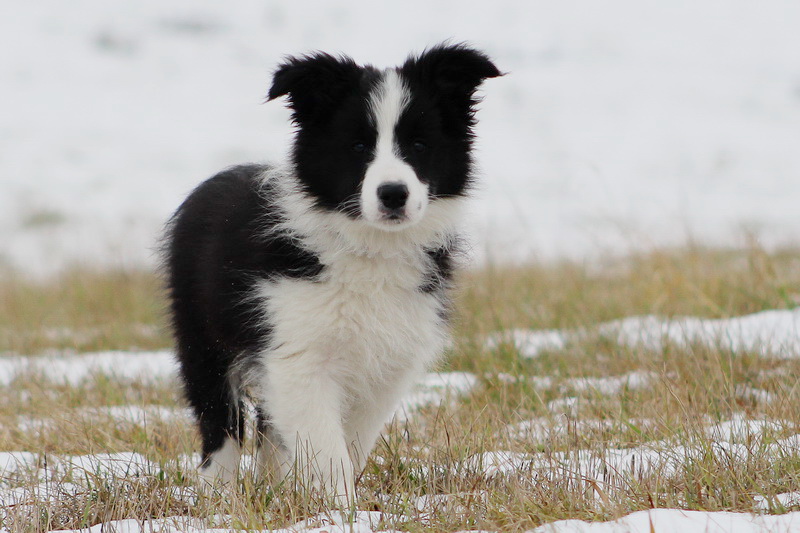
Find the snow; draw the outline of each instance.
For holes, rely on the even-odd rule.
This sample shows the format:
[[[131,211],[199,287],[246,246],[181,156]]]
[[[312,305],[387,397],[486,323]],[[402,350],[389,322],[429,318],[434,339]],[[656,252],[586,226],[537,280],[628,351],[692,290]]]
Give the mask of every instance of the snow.
[[[171,378],[175,375],[177,368],[173,353],[165,350],[152,352],[136,352],[114,351],[79,354],[64,353],[37,357],[16,356],[12,355],[0,356],[0,385],[7,385],[19,377],[27,375],[39,376],[55,384],[79,385],[95,375],[102,374],[123,381],[138,381],[151,383]]]
[[[0,385],[8,385],[18,378],[29,375],[37,376],[54,384],[67,384],[76,386],[97,375],[103,375],[124,382],[154,383],[165,380],[175,379],[177,375],[177,364],[170,350],[151,352],[129,352],[119,351],[78,354],[66,353],[36,357],[10,355],[0,356]],[[468,394],[477,384],[477,377],[467,372],[431,372],[423,375],[408,395],[402,399],[393,416],[404,421],[412,413],[425,406],[456,400],[458,396]],[[118,406],[78,410],[70,416],[93,416],[110,417],[123,422],[143,425],[149,420],[169,421],[190,418],[190,413],[185,410],[175,410],[157,406]],[[33,419],[21,415],[18,422],[21,429],[42,429],[53,423],[53,419]]]
[[[621,345],[642,348],[654,351],[662,351],[667,343],[682,347],[698,344],[736,353],[755,353],[768,358],[787,359],[800,357],[800,307],[792,310],[770,310],[744,316],[724,319],[705,319],[694,317],[678,317],[670,319],[651,315],[630,317],[601,324],[595,327],[576,330],[514,330],[493,334],[486,341],[487,348],[494,349],[504,343],[511,343],[518,349],[521,356],[529,358],[537,357],[545,350],[556,350],[564,348],[568,343],[599,337],[615,341]]]
[[[747,513],[689,511],[668,509],[652,509],[637,512],[611,522],[585,522],[577,520],[564,520],[537,527],[532,533],[649,533],[653,531],[680,531],[684,533],[761,533],[778,531],[788,533],[800,531],[800,512],[777,515],[755,515]],[[117,533],[143,533],[153,531],[161,533],[228,533],[236,530],[225,527],[215,527],[199,519],[182,517],[170,517],[146,521],[134,520],[118,520],[79,530],[63,530],[59,533],[101,533],[108,530]],[[380,521],[386,517],[382,513],[357,511],[350,521],[337,514],[320,515],[298,523],[288,528],[272,530],[272,533],[369,533],[394,531],[387,529],[377,529]]]
[[[504,344],[511,344],[519,350],[520,355],[529,358],[537,357],[541,352],[548,351],[557,351],[565,348],[567,340],[564,334],[561,330],[538,330],[534,332],[522,329],[513,329],[489,336],[486,344],[488,349],[495,349]]]
[[[623,490],[629,482],[649,475],[670,476],[680,473],[688,464],[708,459],[709,452],[719,464],[727,464],[763,457],[771,459],[796,455],[800,449],[800,434],[794,434],[786,438],[775,438],[784,432],[797,429],[787,421],[749,418],[738,412],[730,420],[706,425],[700,434],[650,442],[635,447],[598,449],[592,448],[576,449],[565,452],[520,453],[502,450],[485,452],[471,456],[460,464],[459,469],[491,478],[498,476],[559,476],[600,487],[605,491]],[[573,432],[601,430],[618,426],[622,422],[597,419],[585,419],[571,420],[561,414],[550,419],[536,418],[507,427],[506,431],[512,438],[529,440],[535,444]],[[654,425],[653,420],[635,419],[628,421],[634,426],[643,428]]]
[[[670,509],[653,509],[634,513],[615,521],[590,523],[577,520],[564,520],[545,525],[535,529],[535,533],[650,533],[654,531],[679,531],[683,533],[745,533],[768,532],[800,532],[800,512],[781,515],[754,515],[746,513],[689,511]]]
[[[412,391],[404,397],[395,412],[393,417],[400,421],[408,419],[410,414],[425,406],[434,405],[439,405],[448,400],[454,402],[459,396],[468,394],[477,384],[477,378],[473,374],[465,372],[448,372],[446,373],[428,373],[419,380]]]
[[[785,509],[793,506],[796,507],[800,506],[800,491],[799,491],[776,494],[773,498],[768,498],[760,495],[755,498],[757,507],[765,512],[779,506]]]
[[[92,265],[152,266],[159,228],[189,190],[216,170],[242,161],[283,160],[291,133],[287,111],[278,101],[262,105],[272,70],[284,55],[319,49],[350,54],[362,62],[395,66],[409,53],[445,39],[465,40],[488,52],[507,76],[486,81],[480,115],[478,156],[482,177],[469,222],[479,260],[591,255],[595,252],[680,243],[689,235],[702,242],[737,244],[747,229],[768,245],[796,242],[800,227],[795,208],[800,194],[800,153],[796,149],[800,109],[800,6],[792,0],[734,1],[721,8],[715,0],[656,2],[630,0],[517,3],[513,0],[455,5],[449,0],[362,4],[346,0],[313,3],[241,1],[234,6],[209,0],[121,2],[44,0],[16,4],[0,22],[0,45],[16,53],[3,55],[0,71],[0,219],[1,265],[32,275],[56,272],[74,262]]]
[[[777,395],[768,391],[740,384],[735,386],[734,392],[737,398],[745,400],[750,400],[756,403],[765,404],[773,402],[777,400]]]
[[[371,533],[384,518],[390,518],[380,512],[368,512],[362,511],[356,513],[354,519],[350,520],[338,513],[332,513],[329,515],[319,515],[310,519],[302,521],[295,525],[284,530],[275,530],[281,532],[292,533],[296,532],[321,533],[327,532],[332,533]]]
[[[80,354],[65,353],[35,357],[11,355],[0,356],[0,385],[8,385],[18,378],[28,375],[37,376],[55,384],[79,385],[96,375],[104,375],[123,382],[153,383],[164,380],[176,379],[177,373],[177,364],[171,350],[150,352],[135,352],[115,351]],[[454,400],[458,395],[467,394],[477,383],[477,378],[472,374],[464,372],[431,372],[423,375],[409,394],[402,401],[396,413],[399,418],[406,418],[408,414],[426,405],[437,404],[449,398]],[[116,407],[94,408],[75,413],[80,416],[100,415],[138,424],[142,424],[149,418],[167,419],[185,417],[186,411],[175,411],[155,406],[120,406]],[[48,423],[43,420],[30,420],[23,417],[20,422],[25,427],[35,427]]]
[[[155,420],[166,422],[186,420],[191,419],[193,415],[190,409],[183,409],[171,408],[158,405],[149,405],[143,406],[129,405],[108,407],[79,409],[76,414],[81,417],[87,418],[108,417],[112,418],[119,422],[123,422],[135,425],[145,425],[149,422]]]
[[[623,448],[588,448],[559,452],[525,453],[493,449],[451,465],[454,472],[491,478],[499,476],[519,476],[535,479],[558,477],[593,486],[610,498],[641,476],[678,476],[688,464],[711,460],[727,465],[754,460],[774,460],[798,455],[800,436],[790,421],[755,417],[737,413],[728,420],[700,424],[695,434]],[[68,456],[56,456],[20,451],[0,453],[0,503],[6,506],[32,505],[34,501],[58,501],[76,496],[98,481],[157,475],[162,469],[178,468],[190,473],[198,461],[198,455],[182,456],[163,466],[140,454],[129,452]],[[594,327],[591,332],[654,348],[665,339],[678,343],[726,343],[727,348],[741,347],[767,356],[792,357],[789,341],[797,316],[795,311],[773,311],[742,317],[711,321],[690,317],[660,323],[655,317],[626,319]],[[107,375],[123,383],[138,381],[145,383],[175,379],[175,366],[170,351],[152,352],[102,352],[87,354],[60,353],[34,357],[11,355],[0,357],[0,384],[6,385],[31,373],[55,383],[78,386],[96,374]],[[674,525],[690,531],[704,527],[738,527],[742,531],[765,531],[777,527],[799,527],[800,513],[777,516],[661,510],[649,515],[636,513],[612,522],[589,524],[577,521],[562,521],[544,526],[536,531],[637,531],[645,518],[668,530]],[[510,437],[538,444],[569,434],[614,429],[619,421],[580,418],[581,396],[563,396],[547,404],[553,415],[520,422],[505,429]],[[552,376],[524,377],[536,388],[556,388],[563,393],[614,395],[650,386],[661,376],[645,370],[634,370],[620,375],[558,379]],[[425,374],[395,414],[402,421],[424,406],[456,401],[479,386],[477,376],[464,372]],[[126,405],[73,409],[63,414],[68,417],[110,417],[122,423],[145,425],[155,420],[190,424],[191,418],[186,410],[154,405]],[[139,533],[155,529],[166,532],[229,531],[223,523],[174,516],[147,522],[126,519],[112,524],[120,531]],[[321,515],[283,531],[351,531],[344,519]],[[796,491],[772,496],[754,495],[756,508],[767,511],[784,510],[799,504]],[[379,518],[373,513],[358,511],[352,531],[377,532]],[[738,387],[735,395],[770,402],[775,395],[750,387]],[[414,502],[417,508],[448,504],[447,495]],[[557,332],[566,345],[590,330]],[[45,427],[55,419],[20,420],[30,428]],[[642,428],[652,427],[655,421],[634,419],[628,422]],[[180,496],[188,502],[197,497],[191,486]],[[511,383],[523,378],[498,374],[495,379]],[[244,469],[252,468],[253,457],[246,455],[241,462]],[[773,344],[767,349],[761,344],[767,331]],[[23,476],[35,483],[18,486]],[[498,334],[493,342],[499,343],[504,334]],[[56,478],[70,480],[53,483]]]
[[[478,474],[490,478],[501,476],[519,476],[536,479],[540,476],[565,476],[596,488],[613,497],[615,490],[624,490],[631,481],[646,475],[669,476],[679,474],[686,464],[709,460],[709,453],[722,464],[731,464],[759,457],[779,457],[785,454],[795,455],[800,448],[800,433],[781,439],[775,438],[778,433],[792,427],[785,421],[752,419],[738,413],[732,419],[707,425],[698,440],[684,438],[685,445],[667,440],[647,443],[638,447],[619,449],[579,449],[566,452],[523,453],[499,450],[477,454],[455,465],[452,471],[464,475]],[[161,471],[162,467],[136,452],[73,456],[47,456],[48,468],[38,470],[39,484],[25,487],[11,487],[0,490],[0,501],[4,505],[28,505],[32,500],[53,501],[69,498],[104,480],[151,476]],[[643,528],[651,519],[657,530],[670,531],[679,526],[687,531],[728,530],[761,532],[789,526],[800,532],[800,512],[775,517],[735,513],[710,513],[664,509],[639,512],[612,522],[588,523],[572,520],[560,521],[537,528],[537,532],[651,531]],[[392,518],[376,512],[356,511],[351,530],[346,518],[331,511],[278,531],[299,533],[353,531],[370,532],[387,530],[378,528],[379,522]],[[207,520],[183,517],[162,518],[149,521],[122,520],[106,524],[115,530],[137,533],[154,530],[173,533],[192,533],[196,531],[231,531],[224,524],[227,517],[219,516]],[[6,479],[17,469],[34,470],[42,462],[36,454],[21,452],[2,452],[0,456],[0,478]],[[780,506],[784,509],[798,504],[800,497],[797,492],[755,497],[756,507],[767,510]],[[452,502],[458,508],[458,495],[433,495],[415,500],[414,505],[420,512]],[[603,429],[609,425],[602,420],[587,420],[583,427],[574,426],[577,431],[584,429]],[[196,462],[196,457],[182,457],[175,466]],[[184,497],[188,500],[194,497],[190,487],[186,487]],[[530,424],[525,435],[536,437]],[[71,482],[53,482],[66,476]],[[461,376],[450,380],[458,383],[465,380]],[[651,421],[631,421],[644,426]],[[99,524],[87,531],[100,531]]]
[[[610,419],[573,418],[575,411],[565,414],[563,410],[551,409],[555,414],[551,417],[540,417],[510,425],[506,427],[506,432],[510,437],[535,443],[543,443],[550,440],[573,434],[581,435],[589,431],[599,431],[617,429],[633,426],[638,429],[642,430],[656,425],[655,421],[650,419],[631,419],[625,424],[621,421]]]
[[[501,373],[494,376],[487,376],[487,380],[495,378],[504,383],[515,383],[526,382],[538,389],[549,389],[558,383],[558,390],[562,392],[593,392],[604,395],[616,395],[624,389],[635,390],[645,389],[659,379],[659,374],[642,370],[635,370],[623,375],[617,376],[568,378],[559,381],[550,376],[515,376],[505,373]],[[743,389],[742,395],[753,394],[757,395],[759,393]],[[497,346],[494,342],[490,341],[490,346]]]
[[[562,414],[570,416],[577,416],[581,409],[581,404],[584,403],[581,398],[572,396],[562,398],[558,398],[547,403],[547,408],[550,413],[557,414]]]
[[[622,389],[639,390],[646,388],[659,378],[656,373],[638,370],[619,376],[574,378],[566,380],[562,385],[563,388],[567,388],[579,392],[593,391],[605,395],[611,395],[619,393]]]
[[[92,420],[111,418],[120,425],[123,424],[139,426],[144,426],[158,422],[164,423],[171,422],[187,422],[194,419],[190,409],[178,408],[172,408],[156,405],[124,405],[122,406],[107,406],[66,410],[57,417],[45,418],[32,418],[24,415],[18,417],[18,426],[21,431],[41,431],[49,429],[59,421]]]
[[[651,316],[630,318],[600,327],[601,334],[612,337],[616,335],[619,343],[626,345],[642,345],[652,350],[661,351],[665,341],[684,346],[694,343],[710,345],[723,350],[739,353],[750,352],[778,358],[791,358],[800,357],[800,308],[792,310],[770,310],[735,318],[712,320],[689,317],[666,320]]]
[[[17,487],[0,491],[0,507],[17,506],[28,504],[35,500],[40,501],[53,501],[66,498],[74,498],[75,495],[85,490],[83,487],[72,483],[54,483],[50,482],[32,486]]]
[[[35,467],[39,457],[36,454],[28,452],[0,452],[0,480],[5,479],[16,473],[25,471]]]
[[[187,533],[225,531],[225,532],[234,531],[230,529],[219,529],[207,528],[204,522],[195,518],[179,517],[168,517],[170,518],[155,519],[146,521],[130,519],[110,521],[87,528],[75,530],[59,530],[59,533],[103,533],[110,531],[117,533],[149,533],[153,532],[164,533]]]
[[[590,256],[600,252],[682,243],[686,237],[715,245],[740,244],[743,233],[752,232],[767,246],[798,243],[800,88],[800,4],[792,0],[743,1],[677,0],[667,2],[609,1],[453,3],[449,0],[409,0],[403,3],[283,2],[190,0],[123,2],[17,2],[0,20],[0,45],[10,51],[0,59],[0,272],[10,268],[28,275],[51,275],[76,262],[91,266],[152,266],[163,222],[198,181],[225,166],[239,162],[283,159],[290,134],[287,110],[277,102],[261,106],[271,71],[283,55],[315,49],[349,53],[359,61],[395,65],[409,52],[450,37],[484,48],[509,75],[485,83],[477,133],[481,179],[468,223],[477,261]],[[800,357],[797,311],[775,311],[731,319],[635,317],[580,331],[520,331],[502,334],[529,357],[566,346],[588,334],[610,337],[625,345],[660,350],[666,341],[682,346],[698,343],[775,358]],[[568,457],[492,451],[465,464],[487,475],[563,471],[610,483],[653,467],[672,472],[699,449],[663,442],[622,450],[580,450]],[[169,352],[0,357],[0,387],[32,372],[55,384],[79,385],[99,372],[127,382],[174,379],[175,367]],[[599,531],[800,531],[800,512],[773,516],[656,509],[601,523],[562,521],[537,528],[538,532]],[[786,430],[783,423],[738,417],[706,427],[715,457],[747,458],[754,438],[764,440],[757,453],[775,456],[800,450],[800,434],[773,441],[760,436]],[[123,475],[151,472],[159,467],[136,453],[51,458],[56,470]],[[425,404],[449,401],[472,390],[478,380],[467,374],[442,378],[448,384],[423,383],[403,405],[401,417]],[[0,503],[20,502],[27,492],[6,484],[41,466],[39,453],[0,451]],[[92,527],[89,531],[193,533],[218,525],[176,516],[146,523],[130,520]],[[624,387],[618,376],[571,382],[569,391],[612,394]],[[283,531],[351,531],[341,517],[321,515]],[[756,499],[763,510],[798,505],[797,491]],[[60,484],[66,495],[43,484],[28,488],[41,499],[64,497],[78,485]],[[380,516],[358,511],[352,531],[374,531]],[[769,392],[740,386],[735,395],[764,403],[775,400]],[[151,413],[133,406],[129,415],[109,411],[107,415],[143,424]],[[579,400],[565,399],[553,410],[579,408]],[[576,430],[604,428],[603,421],[584,421]],[[551,387],[558,381],[543,375],[534,386]]]
[[[154,519],[144,522],[137,520],[119,520],[97,525],[87,529],[58,531],[61,533],[103,533],[107,531],[113,531],[117,533],[227,533],[241,530],[224,527],[217,527],[202,520],[184,517],[167,517],[169,518]],[[269,533],[373,533],[381,521],[388,517],[384,514],[379,512],[356,511],[351,518],[344,516],[340,513],[332,512],[315,516],[287,528],[269,530]],[[393,530],[381,529],[379,531],[388,533]],[[260,533],[256,530],[248,530],[254,533]]]
[[[756,436],[762,436],[768,433],[776,434],[780,432],[785,428],[793,426],[790,422],[778,420],[747,419],[743,413],[738,413],[730,420],[712,425],[706,428],[706,432],[709,438],[716,440],[724,440],[732,442],[745,442]]]
[[[543,452],[533,454],[503,450],[483,452],[469,457],[459,465],[460,471],[473,473],[489,478],[500,476],[538,476],[568,478],[587,485],[601,487],[605,492],[623,491],[632,480],[638,480],[651,475],[670,477],[682,472],[686,465],[709,459],[709,452],[717,463],[724,464],[743,462],[756,457],[776,458],[788,454],[797,454],[799,435],[788,438],[764,444],[758,451],[747,445],[726,441],[709,441],[688,445],[682,445],[669,441],[652,442],[638,447],[619,449],[578,449],[567,452]]]
[[[623,448],[589,448],[558,452],[523,453],[495,449],[471,457],[453,466],[456,473],[486,476],[565,477],[597,487],[611,497],[634,479],[650,475],[677,476],[687,464],[711,459],[726,465],[761,458],[769,460],[796,455],[800,447],[800,435],[789,421],[753,418],[738,412],[731,419],[703,425],[696,434]],[[29,452],[0,452],[0,479],[4,480],[0,501],[5,506],[29,505],[33,501],[53,501],[72,498],[98,481],[156,475],[163,469],[177,468],[191,472],[198,461],[197,455],[181,457],[167,465],[160,465],[140,454],[129,452],[68,456],[43,455]],[[175,368],[170,351],[156,352],[114,352],[50,355],[38,357],[7,356],[0,359],[0,382],[7,384],[31,371],[54,382],[77,386],[96,373],[109,375],[123,382],[141,380],[148,384],[155,379],[174,379]],[[672,510],[636,513],[612,522],[590,524],[577,521],[559,521],[535,530],[542,532],[639,530],[645,519],[668,531],[674,523],[688,531],[704,527],[740,527],[742,531],[765,531],[775,527],[798,527],[800,512],[776,517],[726,513],[706,513]],[[505,429],[512,438],[529,440],[534,444],[569,434],[614,429],[619,421],[578,418],[581,398],[566,396],[549,403],[553,416],[523,421]],[[426,374],[398,410],[397,418],[406,419],[423,406],[457,401],[458,396],[468,394],[479,384],[475,375],[463,372]],[[640,369],[616,376],[555,379],[549,376],[530,377],[533,386],[569,392],[615,395],[627,390],[648,387],[660,376]],[[123,423],[144,425],[155,420],[191,423],[188,411],[150,404],[73,409],[65,417],[110,417]],[[113,523],[117,531],[140,533],[155,528],[163,532],[229,531],[224,524],[175,516],[151,521],[124,520]],[[321,515],[283,530],[304,533],[312,531],[351,531],[344,518]],[[771,496],[755,495],[756,507],[765,510],[785,509],[799,504],[797,492]],[[631,326],[635,321],[627,319],[596,328],[607,335],[624,330],[628,338],[655,340],[653,335],[637,336]],[[352,531],[375,532],[380,520],[375,513],[357,511]],[[731,331],[756,331],[741,326],[779,315],[774,312],[724,321]],[[447,494],[414,502],[417,509],[448,504]],[[722,321],[710,321],[713,327],[697,326],[694,330],[716,336],[720,334]],[[14,486],[17,475],[33,475],[39,485]],[[52,419],[22,420],[31,427],[46,426]],[[735,394],[762,397],[760,389],[744,388]],[[655,421],[634,419],[629,422],[638,427],[651,427]],[[243,456],[243,469],[252,466],[252,456]],[[702,324],[701,319],[687,318],[681,324]],[[515,376],[497,375],[497,380],[513,382]],[[197,496],[189,489],[183,496],[189,501]],[[772,333],[781,338],[781,328],[771,328]],[[564,333],[565,342],[570,341],[575,332]],[[728,334],[731,346],[740,341]],[[693,336],[692,343],[710,340]],[[55,477],[71,481],[54,483]],[[778,320],[785,327],[790,321]]]
[[[141,454],[130,452],[121,452],[117,453],[104,453],[88,455],[60,457],[51,458],[52,463],[51,467],[60,472],[70,473],[74,479],[91,479],[130,478],[157,474],[160,469],[159,465],[150,461]]]

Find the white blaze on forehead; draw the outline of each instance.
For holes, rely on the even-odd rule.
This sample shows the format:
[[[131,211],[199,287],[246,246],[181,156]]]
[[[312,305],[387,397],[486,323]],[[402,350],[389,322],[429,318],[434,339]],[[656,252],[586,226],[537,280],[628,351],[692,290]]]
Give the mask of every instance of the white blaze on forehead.
[[[376,129],[377,135],[374,157],[367,169],[362,185],[360,198],[362,215],[366,221],[388,230],[399,230],[419,222],[423,217],[428,204],[428,186],[420,181],[414,169],[402,158],[395,136],[395,129],[410,100],[410,92],[397,71],[388,69],[372,91],[369,104],[371,119]],[[404,207],[404,220],[387,220],[376,191],[382,184],[404,184],[409,192]]]
[[[403,81],[395,70],[387,70],[372,94],[370,100],[370,108],[372,119],[377,131],[376,155],[381,155],[387,152],[394,153],[394,130],[402,113],[410,99],[410,94]]]

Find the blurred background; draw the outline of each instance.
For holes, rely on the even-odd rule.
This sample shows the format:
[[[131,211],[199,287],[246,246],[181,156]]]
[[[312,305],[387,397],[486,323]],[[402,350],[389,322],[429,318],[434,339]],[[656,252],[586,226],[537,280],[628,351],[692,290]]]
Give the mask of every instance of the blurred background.
[[[465,41],[487,52],[508,76],[485,82],[479,120],[480,187],[475,193],[469,220],[476,262],[588,257],[693,241],[722,247],[755,238],[768,248],[800,242],[800,3],[795,0],[699,0],[525,1],[499,0],[481,3],[434,0],[404,2],[207,0],[111,2],[96,0],[18,2],[3,0],[0,40],[0,271],[46,276],[75,265],[97,267],[152,267],[161,225],[195,185],[223,167],[241,162],[281,160],[287,152],[291,129],[283,102],[263,103],[273,69],[284,56],[317,49],[350,55],[360,62],[390,67],[442,40]]]

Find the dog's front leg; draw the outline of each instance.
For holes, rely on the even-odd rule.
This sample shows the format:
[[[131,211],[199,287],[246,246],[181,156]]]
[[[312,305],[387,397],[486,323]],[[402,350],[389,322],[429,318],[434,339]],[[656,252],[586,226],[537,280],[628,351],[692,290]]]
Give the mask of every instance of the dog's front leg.
[[[346,443],[342,417],[344,394],[341,386],[326,369],[325,358],[314,354],[304,353],[285,356],[275,356],[268,361],[265,383],[262,389],[262,407],[268,414],[270,423],[284,444],[284,456],[279,459],[282,475],[294,475],[294,481],[299,490],[321,491],[326,495],[333,496],[341,506],[354,501],[354,471]]]
[[[401,399],[412,387],[415,380],[424,371],[415,368],[404,372],[399,372],[395,374],[367,397],[358,399],[351,410],[347,419],[345,430],[348,443],[351,449],[355,472],[359,474],[364,468],[368,459],[382,430],[391,419]]]

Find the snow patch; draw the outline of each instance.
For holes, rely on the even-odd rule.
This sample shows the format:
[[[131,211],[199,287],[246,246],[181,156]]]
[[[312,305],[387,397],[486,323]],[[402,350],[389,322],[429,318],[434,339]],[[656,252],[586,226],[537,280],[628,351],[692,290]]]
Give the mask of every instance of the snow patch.
[[[76,386],[97,375],[103,375],[124,381],[135,381],[151,383],[174,378],[178,369],[172,351],[138,352],[109,351],[84,354],[63,354],[34,357],[14,356],[0,356],[0,385],[8,385],[16,379],[28,375],[38,376],[52,383]]]
[[[0,357],[0,385],[8,385],[18,378],[29,375],[37,376],[53,383],[77,386],[97,375],[104,375],[121,381],[150,383],[177,378],[177,364],[170,350],[152,352],[123,352],[119,351],[34,357],[12,356]],[[465,372],[447,372],[443,373],[428,373],[422,376],[413,389],[402,401],[394,415],[400,420],[406,419],[410,414],[424,406],[438,404],[468,393],[476,386],[478,380],[475,375]],[[89,416],[95,414],[137,424],[144,424],[148,418],[170,419],[190,416],[189,412],[154,406],[146,407],[124,406],[95,408],[79,411],[78,415]],[[39,428],[45,421],[20,417],[22,428]]]
[[[117,479],[131,478],[157,474],[161,469],[157,463],[152,462],[140,454],[131,452],[122,452],[118,453],[106,453],[89,455],[58,457],[52,457],[50,467],[57,471],[71,476],[75,481],[112,478]]]
[[[613,340],[621,345],[660,352],[669,344],[685,348],[697,344],[737,353],[755,353],[765,357],[788,359],[800,357],[800,308],[790,310],[770,310],[740,317],[724,319],[705,319],[693,317],[678,317],[671,320],[656,316],[631,317],[601,324],[596,327],[572,330],[517,330],[496,333],[487,338],[486,347],[493,350],[503,343],[513,343],[522,357],[533,358],[538,356],[546,350],[562,349],[572,343],[598,338]]]
[[[520,355],[527,358],[534,358],[546,351],[558,351],[566,348],[569,338],[560,330],[540,330],[512,329],[490,335],[487,340],[486,344],[486,348],[490,350],[494,350],[505,344],[509,344],[515,347]]]
[[[466,395],[473,390],[478,381],[475,375],[465,372],[447,372],[443,373],[428,373],[419,380],[412,391],[403,398],[400,405],[392,416],[399,421],[407,420],[411,414],[425,406],[434,405],[439,405],[446,401],[455,401],[458,396]]]
[[[755,438],[761,439],[769,435],[775,435],[788,428],[792,428],[794,424],[782,420],[748,419],[743,413],[736,413],[731,420],[712,425],[706,428],[706,433],[709,438],[719,441],[738,442],[747,442]]]
[[[496,379],[502,383],[506,384],[527,383],[537,389],[551,389],[557,384],[560,392],[576,392],[580,393],[593,392],[605,395],[612,395],[620,393],[623,389],[636,390],[641,390],[648,387],[661,377],[656,373],[642,370],[636,370],[619,376],[587,377],[569,378],[561,380],[557,380],[551,376],[516,376],[506,373],[500,373],[495,376],[487,376],[487,379]]]
[[[777,400],[778,396],[771,392],[765,390],[752,387],[742,384],[737,384],[734,390],[734,394],[738,399],[752,401],[759,404],[764,404],[771,403]]]
[[[76,498],[74,497],[87,489],[72,483],[63,483],[45,482],[37,485],[29,486],[17,487],[0,491],[0,507],[33,505],[34,502],[54,502],[60,500],[66,500]]]
[[[20,472],[30,470],[36,466],[38,461],[38,455],[30,452],[20,451],[12,451],[10,452],[0,452],[0,479],[6,479]]]
[[[554,414],[562,414],[574,417],[578,416],[581,410],[582,399],[578,397],[566,397],[553,400],[547,403],[547,410]]]
[[[800,491],[783,493],[770,497],[759,495],[755,497],[756,507],[764,511],[787,509],[791,507],[800,507]]]
[[[269,530],[269,533],[373,533],[377,531],[389,533],[391,530],[377,528],[382,521],[395,518],[380,512],[368,511],[357,511],[351,515],[334,511],[330,511],[299,522],[286,528]],[[58,533],[103,533],[110,531],[117,533],[148,533],[156,531],[160,533],[208,533],[212,532],[225,533],[233,530],[229,528],[218,528],[214,522],[218,522],[220,517],[215,520],[203,520],[186,517],[169,517],[165,518],[144,520],[118,520],[96,525],[88,529],[59,531]],[[255,533],[267,533],[267,530],[251,530]]]
[[[620,376],[598,377],[584,377],[565,380],[562,385],[563,388],[571,389],[576,392],[596,392],[603,395],[612,395],[620,393],[623,389],[638,390],[644,389],[648,387],[659,378],[657,373],[637,370]]]
[[[746,513],[693,511],[673,509],[654,509],[636,512],[611,522],[587,522],[576,520],[563,520],[537,527],[532,533],[651,533],[655,531],[668,531],[686,533],[739,533],[796,532],[800,531],[800,512],[778,515],[755,515]]]
[[[738,415],[731,420],[708,426],[704,431],[705,438],[698,440],[690,435],[686,445],[671,440],[655,441],[637,447],[621,449],[579,449],[566,452],[547,452],[532,454],[504,451],[492,451],[474,455],[459,464],[463,471],[480,474],[490,478],[499,475],[519,475],[570,476],[581,482],[593,481],[610,490],[624,487],[627,480],[656,474],[666,476],[678,474],[687,463],[707,459],[709,451],[720,463],[739,462],[758,457],[776,458],[797,454],[800,449],[800,433],[781,439],[774,439],[777,433],[792,427],[785,421],[751,420]],[[564,431],[551,424],[535,419],[510,428],[519,437],[530,437],[543,440]],[[606,421],[586,421],[587,428],[605,429]]]
[[[649,429],[655,426],[656,422],[650,419],[634,419],[627,421],[627,424],[615,419],[576,419],[563,413],[552,417],[540,417],[507,426],[505,431],[511,438],[529,441],[535,443],[540,443],[574,434],[580,435],[587,432],[622,429],[632,426],[639,430]]]
[[[174,422],[181,423],[192,423],[194,419],[190,409],[169,407],[157,405],[138,406],[134,405],[125,405],[123,406],[110,406],[83,408],[68,410],[56,417],[42,418],[32,418],[24,415],[18,417],[18,426],[20,430],[25,432],[34,431],[43,431],[52,427],[62,420],[70,421],[83,420],[112,419],[119,424],[145,426],[149,424]]]

